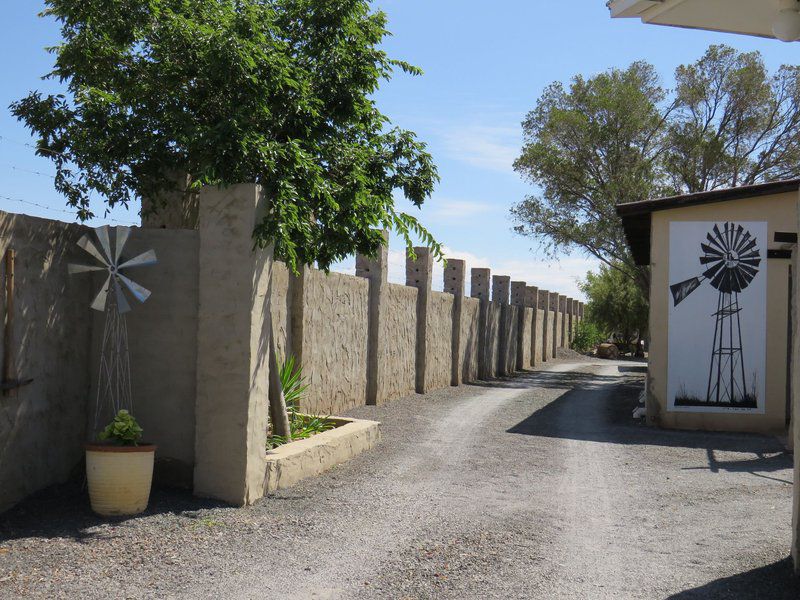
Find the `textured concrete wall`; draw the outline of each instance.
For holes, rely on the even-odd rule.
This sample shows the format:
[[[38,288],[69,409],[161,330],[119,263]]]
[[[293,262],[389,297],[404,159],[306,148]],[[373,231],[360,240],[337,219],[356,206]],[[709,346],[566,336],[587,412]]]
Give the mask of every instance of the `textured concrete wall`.
[[[195,453],[195,403],[197,388],[197,340],[199,277],[198,270],[198,232],[194,230],[134,229],[131,233],[124,256],[131,257],[154,248],[159,264],[130,271],[128,276],[151,291],[152,295],[142,304],[131,301],[133,310],[127,314],[131,368],[131,385],[134,414],[144,430],[146,440],[157,444],[156,480],[164,484],[191,487]],[[92,365],[99,364],[105,314],[92,310],[94,318],[94,331],[92,349]],[[98,424],[101,429],[111,417],[106,411]],[[95,276],[96,290],[102,285],[103,279]],[[92,375],[92,385],[97,386],[96,374]],[[93,387],[91,398],[93,404],[96,392]]]
[[[449,386],[451,381],[452,355],[452,335],[454,296],[450,294],[433,291],[430,296],[427,313],[426,344],[425,391],[432,390]]]
[[[516,370],[528,369],[532,364],[532,354],[533,346],[532,342],[534,309],[527,307],[522,307],[518,309],[519,311],[519,322],[517,358]]]
[[[501,335],[500,328],[501,330],[502,305],[493,301],[487,303],[486,328],[484,354],[484,358],[486,371],[486,376],[492,378],[498,376],[500,363]]]
[[[539,366],[543,361],[542,353],[543,347],[542,337],[543,335],[545,311],[542,309],[536,309],[535,330],[535,337],[533,341],[533,366]]]
[[[517,364],[518,336],[519,336],[519,306],[504,305],[502,313],[502,318],[500,328],[500,359],[499,374],[504,375],[514,374]]]
[[[548,324],[547,335],[548,339],[547,348],[547,358],[551,360],[555,357],[555,348],[557,347],[556,334],[556,329],[557,325],[556,320],[556,312],[548,309]]]
[[[303,314],[302,321],[302,340],[293,339],[293,345],[302,344],[301,356],[305,376],[309,385],[302,409],[308,412],[327,415],[336,414],[366,403],[366,386],[369,282],[365,279],[338,273],[327,273],[307,268],[302,293]]]
[[[382,351],[378,358],[382,375],[377,382],[378,386],[378,404],[414,393],[415,384],[416,318],[417,289],[403,285],[385,284],[381,300],[383,304],[380,337],[387,342],[381,346]]]
[[[287,266],[283,262],[275,261],[272,268],[272,279],[270,287],[270,309],[272,329],[275,342],[276,353],[279,364],[291,353],[290,326],[290,313],[291,309],[290,296],[290,274]]]
[[[223,188],[204,188],[200,193],[199,256],[199,300],[197,336],[197,375],[194,488],[196,494],[220,499],[233,504],[250,504],[262,496],[266,459],[266,439],[268,420],[269,337],[270,333],[269,290],[272,256],[272,248],[254,250],[251,235],[256,225],[266,213],[266,200],[258,185],[242,184]]]
[[[37,490],[65,480],[82,458],[85,438],[91,367],[89,360],[92,316],[89,306],[93,296],[91,277],[84,275],[67,276],[67,262],[88,262],[89,256],[74,245],[86,229],[79,226],[0,212],[0,259],[9,247],[16,251],[13,330],[11,347],[14,357],[11,376],[18,378],[34,378],[32,383],[0,397],[0,512]],[[3,354],[8,351],[0,335]],[[6,275],[4,264],[0,264],[4,280]],[[5,294],[0,300],[5,313]]]
[[[479,355],[480,351],[479,340],[480,314],[480,300],[475,298],[464,298],[462,306],[461,327],[461,337],[459,363],[462,382],[476,381],[479,376]]]

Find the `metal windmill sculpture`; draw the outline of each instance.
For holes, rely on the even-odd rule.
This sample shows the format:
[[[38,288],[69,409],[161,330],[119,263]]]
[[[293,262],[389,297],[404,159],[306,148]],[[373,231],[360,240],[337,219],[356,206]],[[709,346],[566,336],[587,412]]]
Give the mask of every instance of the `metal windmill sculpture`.
[[[706,402],[732,405],[755,402],[755,398],[748,397],[741,334],[739,293],[746,289],[758,273],[761,260],[756,238],[741,225],[726,222],[721,230],[717,224],[706,235],[706,242],[700,243],[703,254],[698,261],[707,268],[701,275],[670,286],[675,307],[706,280],[718,291],[714,336],[707,388]]]
[[[68,264],[69,274],[106,271],[108,275],[91,304],[92,309],[105,312],[105,323],[102,341],[96,403],[94,428],[98,429],[100,417],[104,407],[112,411],[112,415],[123,409],[132,410],[129,347],[125,314],[132,309],[125,291],[142,304],[152,293],[122,273],[129,269],[157,264],[157,258],[154,250],[149,250],[129,259],[123,259],[124,248],[130,236],[131,228],[119,226],[114,228],[114,246],[112,251],[110,227],[105,226],[95,229],[98,245],[85,234],[76,244],[98,261],[94,264]]]

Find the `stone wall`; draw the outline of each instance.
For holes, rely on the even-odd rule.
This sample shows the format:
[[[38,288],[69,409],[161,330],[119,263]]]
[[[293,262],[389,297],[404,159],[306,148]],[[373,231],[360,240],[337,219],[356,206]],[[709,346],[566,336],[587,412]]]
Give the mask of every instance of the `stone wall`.
[[[302,328],[300,333],[293,327],[293,352],[301,358],[308,388],[302,409],[315,414],[332,415],[366,403],[367,344],[368,320],[368,282],[364,279],[338,273],[326,273],[307,268],[304,273],[304,284],[302,294]]]
[[[480,310],[480,300],[473,298],[463,298],[461,324],[461,338],[459,364],[462,382],[469,382],[476,381],[479,376],[479,358],[480,348],[479,344]]]
[[[262,494],[265,470],[270,346],[280,361],[293,354],[302,366],[309,387],[301,408],[319,414],[342,413],[362,404],[386,402],[413,393],[504,375],[542,362],[544,344],[554,346],[555,314],[531,307],[533,295],[524,284],[482,269],[472,269],[472,297],[464,297],[465,269],[463,261],[453,261],[446,271],[444,292],[431,291],[432,256],[418,248],[419,259],[409,266],[409,286],[386,283],[387,253],[367,260],[359,256],[359,275],[327,274],[307,267],[293,276],[284,264],[272,261],[270,249],[254,251],[248,234],[267,209],[259,186],[244,185],[201,190],[197,198],[198,229],[133,228],[125,256],[153,248],[160,262],[130,274],[153,294],[127,316],[131,355],[133,408],[148,440],[158,445],[156,480],[170,485],[193,486],[195,493],[237,504],[251,503]],[[93,408],[104,315],[88,308],[104,278],[98,274],[67,276],[67,262],[87,262],[89,257],[74,244],[89,228],[0,212],[0,252],[12,247],[17,252],[11,342],[0,341],[3,353],[13,352],[9,378],[32,379],[31,383],[0,397],[0,512],[27,495],[79,472],[84,442],[96,427]]]
[[[385,343],[381,345],[381,352],[378,357],[381,376],[378,380],[379,393],[377,403],[387,402],[414,393],[415,389],[415,360],[417,315],[416,306],[418,290],[412,287],[386,283],[382,297],[385,311],[379,334]]]
[[[15,251],[12,333],[9,346],[0,335],[4,359],[11,360],[10,378],[32,379],[31,383],[0,396],[0,512],[23,497],[49,485],[65,481],[82,458],[86,432],[91,366],[89,360],[93,317],[89,308],[93,295],[90,276],[83,275],[68,276],[67,262],[85,262],[88,257],[74,245],[86,229],[82,227],[20,215],[0,212],[0,259],[9,248]],[[4,282],[8,276],[4,261],[0,266]],[[1,299],[3,312],[8,308],[3,294]]]
[[[451,382],[453,314],[453,295],[445,293],[432,291],[427,312],[426,341],[425,390],[432,390],[449,386]]]
[[[191,487],[195,452],[195,404],[197,385],[197,351],[198,303],[188,299],[197,299],[199,290],[198,267],[198,231],[190,230],[138,229],[133,231],[125,248],[125,256],[132,257],[150,249],[156,250],[158,265],[130,271],[127,275],[153,293],[144,304],[132,303],[133,310],[126,315],[129,337],[133,413],[144,430],[147,440],[158,445],[156,480],[183,487]],[[105,313],[91,311],[94,317],[94,329],[91,365],[99,364]],[[112,415],[104,414],[96,425],[103,428]],[[95,289],[99,289],[105,279],[95,277]],[[96,392],[93,386],[91,398],[93,404]],[[97,379],[93,375],[92,384],[96,387]]]
[[[527,369],[533,365],[532,353],[533,347],[533,317],[534,309],[527,307],[521,307],[519,314],[519,330],[518,339],[519,341],[517,353],[517,370]]]
[[[539,366],[543,361],[542,353],[543,349],[543,335],[545,311],[542,309],[536,309],[535,334],[533,340],[533,366]]]

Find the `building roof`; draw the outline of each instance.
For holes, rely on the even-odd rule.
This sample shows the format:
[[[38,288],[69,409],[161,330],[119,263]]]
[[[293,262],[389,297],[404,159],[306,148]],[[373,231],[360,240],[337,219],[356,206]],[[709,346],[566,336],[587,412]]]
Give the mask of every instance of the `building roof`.
[[[790,192],[800,190],[800,179],[791,179],[754,185],[729,188],[622,204],[618,205],[616,209],[617,213],[622,219],[624,231],[635,262],[639,265],[650,265],[651,214],[657,211],[718,202],[722,202]]]
[[[770,38],[775,38],[772,29],[773,23],[777,18],[781,6],[777,1],[769,2],[762,0],[608,0],[606,4],[613,18],[639,18],[643,23],[735,33]]]

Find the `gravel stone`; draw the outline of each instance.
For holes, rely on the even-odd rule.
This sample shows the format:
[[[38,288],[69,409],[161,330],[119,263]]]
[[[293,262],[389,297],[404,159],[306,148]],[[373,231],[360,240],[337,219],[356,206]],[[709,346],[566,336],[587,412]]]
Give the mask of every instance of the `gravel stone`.
[[[66,485],[46,490],[0,517],[0,598],[423,598],[775,599],[800,597],[800,589],[787,556],[790,535],[792,460],[775,438],[753,435],[671,431],[648,428],[630,417],[643,384],[644,364],[573,356],[516,377],[411,396],[380,407],[359,407],[348,415],[382,421],[383,440],[376,448],[327,473],[269,497],[248,508],[236,509],[171,490],[154,490],[148,512],[135,518],[106,521],[92,515],[82,486]]]

